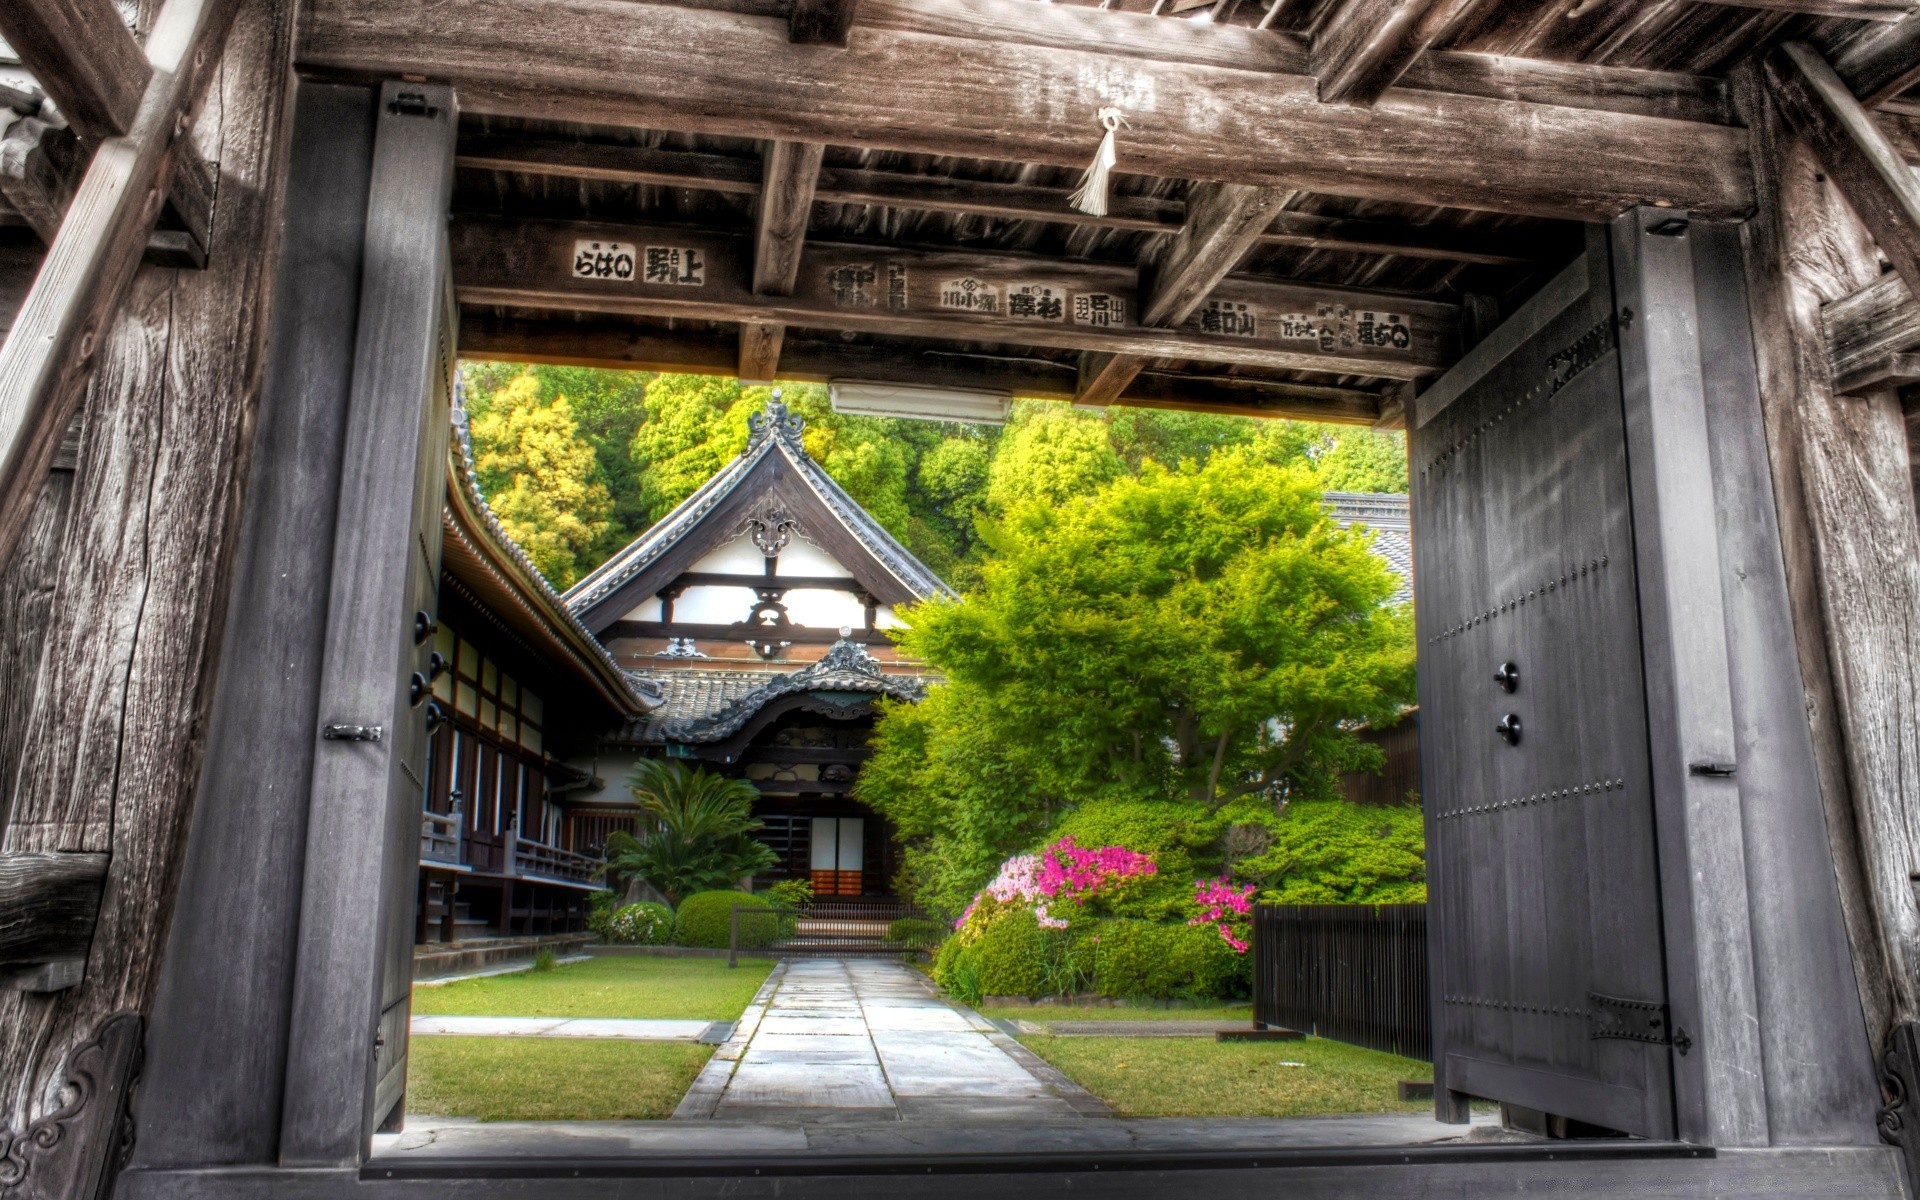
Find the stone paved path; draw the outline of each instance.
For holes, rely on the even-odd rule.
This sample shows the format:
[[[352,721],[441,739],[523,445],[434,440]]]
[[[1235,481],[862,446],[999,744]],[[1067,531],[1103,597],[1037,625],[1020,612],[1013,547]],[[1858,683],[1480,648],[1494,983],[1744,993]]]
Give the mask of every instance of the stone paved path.
[[[778,966],[737,1025],[732,1038],[713,1057],[675,1113],[675,1119],[859,1121],[935,1118],[1073,1119],[1111,1114],[1105,1105],[969,1009],[941,999],[923,975],[899,963],[875,960],[800,959]]]

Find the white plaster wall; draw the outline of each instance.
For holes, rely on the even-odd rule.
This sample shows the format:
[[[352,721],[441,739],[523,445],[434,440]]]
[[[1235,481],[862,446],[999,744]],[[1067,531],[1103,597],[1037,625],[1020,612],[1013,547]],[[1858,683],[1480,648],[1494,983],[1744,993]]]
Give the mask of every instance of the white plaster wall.
[[[865,608],[854,593],[835,590],[806,588],[787,591],[783,601],[788,607],[790,619],[797,625],[832,629],[841,627],[862,628],[865,624]]]
[[[851,578],[853,573],[818,547],[797,535],[779,555],[778,573],[782,575],[841,578]]]
[[[674,622],[679,623],[710,623],[727,624],[744,620],[758,601],[758,595],[750,588],[742,587],[701,585],[689,588],[674,603]]]
[[[625,614],[624,619],[635,621],[658,621],[662,619],[662,604],[656,596],[643,601]]]
[[[626,781],[640,755],[636,751],[622,750],[603,750],[590,762],[574,761],[571,765],[587,770],[607,784],[604,789],[587,788],[565,794],[564,801],[571,804],[617,804],[630,805],[634,803]]]
[[[760,575],[764,574],[764,555],[743,531],[732,540],[711,550],[691,567],[692,571]]]

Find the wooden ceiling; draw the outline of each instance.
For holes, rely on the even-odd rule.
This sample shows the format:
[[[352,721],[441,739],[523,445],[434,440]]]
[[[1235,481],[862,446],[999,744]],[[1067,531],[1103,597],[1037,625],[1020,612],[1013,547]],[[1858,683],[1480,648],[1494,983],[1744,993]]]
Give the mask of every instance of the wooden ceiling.
[[[311,0],[298,55],[310,77],[367,79],[396,75],[454,82],[463,111],[451,231],[465,355],[816,380],[920,382],[1038,396],[1395,425],[1406,401],[1575,252],[1579,225],[1645,203],[1737,220],[1754,204],[1739,92],[1745,66],[1783,41],[1805,41],[1827,57],[1905,147],[1920,49],[1914,0],[714,0],[475,0],[399,7],[386,0]],[[1106,215],[1079,212],[1068,201],[1100,138],[1095,111],[1110,103],[1125,117]]]

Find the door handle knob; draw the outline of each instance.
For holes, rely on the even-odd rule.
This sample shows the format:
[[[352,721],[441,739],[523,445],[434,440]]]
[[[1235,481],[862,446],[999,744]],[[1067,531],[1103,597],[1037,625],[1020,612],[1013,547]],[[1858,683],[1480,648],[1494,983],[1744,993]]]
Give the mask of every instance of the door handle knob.
[[[1493,679],[1504,691],[1511,693],[1515,691],[1519,682],[1520,674],[1517,664],[1510,661],[1501,664],[1493,674]]]
[[[1517,745],[1520,739],[1522,730],[1521,719],[1518,714],[1508,713],[1500,719],[1496,726],[1496,733],[1510,745]]]

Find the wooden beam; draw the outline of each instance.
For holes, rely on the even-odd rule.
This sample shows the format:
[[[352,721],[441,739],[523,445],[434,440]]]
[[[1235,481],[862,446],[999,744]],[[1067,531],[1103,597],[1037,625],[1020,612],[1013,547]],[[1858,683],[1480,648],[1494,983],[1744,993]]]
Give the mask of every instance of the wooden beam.
[[[1421,56],[1462,9],[1475,0],[1343,0],[1319,25],[1312,40],[1311,63],[1322,102],[1371,106]]]
[[[792,43],[841,47],[846,46],[860,0],[790,0],[789,24],[789,39]]]
[[[1828,56],[1835,70],[1852,93],[1866,106],[1873,107],[1891,100],[1920,82],[1920,16],[1910,16],[1899,24],[1864,26],[1845,42],[1830,47]]]
[[[725,334],[638,327],[626,324],[537,321],[468,311],[460,323],[460,352],[465,357],[637,370],[655,370],[724,375],[734,373],[735,345]],[[1077,373],[1071,364],[1018,354],[993,355],[969,351],[789,339],[783,352],[781,377],[798,382],[830,382],[837,379],[904,383],[1009,392],[1021,398],[1069,400],[1077,393]],[[1371,425],[1381,414],[1381,394],[1359,388],[1309,384],[1244,376],[1207,376],[1150,370],[1141,373],[1116,405]]]
[[[774,140],[764,148],[761,188],[758,194],[751,285],[754,295],[791,296],[795,285],[825,145]],[[783,327],[776,323],[748,321],[740,325],[740,377],[744,382],[771,383],[778,366]]]
[[[101,891],[110,857],[104,853],[0,853],[0,985],[31,991],[56,991],[79,982],[98,913]]]
[[[113,0],[18,0],[0,6],[0,32],[72,127],[81,137],[95,141],[126,134],[132,129],[153,69]]]
[[[1208,183],[1197,185],[1182,230],[1152,263],[1140,309],[1140,322],[1146,325],[1172,327],[1186,320],[1245,255],[1269,223],[1297,193],[1286,190],[1230,184]]]
[[[1899,274],[1889,272],[1864,288],[1821,306],[1820,320],[1824,330],[1833,389],[1840,394],[1862,394],[1892,385],[1885,382],[1900,371],[1899,360],[1920,347],[1920,304]]]
[[[1104,95],[1121,101],[1133,125],[1118,143],[1120,171],[1290,188],[1395,201],[1592,220],[1644,203],[1692,210],[1704,217],[1738,217],[1753,206],[1752,183],[1741,131],[1722,126],[1424,90],[1371,110],[1319,104],[1312,76],[1261,69],[1263,32],[1208,26],[1210,47],[1143,15],[1007,0],[864,0],[861,33],[844,51],[791,46],[781,20],[721,10],[619,0],[571,0],[560,22],[546,0],[474,0],[460,5],[397,8],[380,0],[318,0],[303,16],[301,60],[310,69],[448,79],[460,90],[464,111],[1084,167],[1094,109]],[[1182,61],[1188,57],[1218,62],[1229,49],[1244,52],[1233,67]],[[1014,25],[1024,37],[1053,39],[1046,47],[1005,40]],[[872,24],[875,15],[919,25],[909,30]]]
[[[111,314],[129,284],[163,203],[163,185],[177,159],[184,129],[219,57],[239,0],[167,0],[146,41],[152,73],[138,115],[126,135],[106,139],[98,148],[20,315],[0,349],[0,563],[5,562],[26,525],[40,482],[77,404]]]
[[[779,367],[786,326],[778,322],[754,321],[741,321],[738,330],[738,348],[735,363],[735,374],[745,384],[765,384],[773,382]]]
[[[1291,191],[1245,185],[1208,183],[1196,185],[1185,225],[1150,264],[1140,306],[1139,323],[1146,327],[1169,328],[1184,323],[1244,256],[1270,222],[1296,195]],[[1080,386],[1075,403],[1101,407],[1118,399],[1148,362],[1138,355],[1101,353],[1082,357]]]
[[[800,255],[814,198],[816,184],[825,149],[823,144],[775,141],[766,148],[763,161],[763,176],[756,216],[755,252],[752,273],[752,289],[756,295],[791,295],[800,267]]]
[[[1007,254],[927,251],[809,243],[804,249],[794,297],[755,296],[749,287],[751,245],[736,234],[669,227],[456,216],[451,229],[456,290],[466,304],[739,322],[762,321],[825,329],[1115,352],[1396,379],[1424,378],[1451,363],[1457,343],[1457,308],[1431,299],[1247,277],[1230,277],[1195,315],[1165,330],[1137,324],[1135,269],[1121,265]],[[583,277],[576,259],[581,245],[625,246],[641,265],[624,277]]]
[[[1845,18],[1879,22],[1897,22],[1914,13],[1920,6],[1913,0],[1714,0],[1726,6]]]
[[[1920,181],[1871,116],[1817,51],[1803,42],[1786,42],[1767,57],[1766,70],[1770,86],[1787,121],[1809,144],[1848,203],[1911,290],[1920,292]]]
[[[52,242],[86,165],[86,155],[73,131],[34,117],[24,117],[11,124],[0,141],[0,192],[43,241]]]
[[[1113,195],[1106,216],[1086,215],[1070,205],[1071,188],[964,179],[886,170],[826,167],[820,171],[814,199],[822,203],[872,205],[1162,233],[1176,232],[1185,221],[1185,201],[1143,196]],[[459,166],[538,175],[755,195],[760,189],[760,168],[748,158],[726,155],[497,136],[462,143]],[[1259,243],[1325,250],[1497,265],[1531,264],[1549,250],[1526,236],[1283,211],[1258,238]]]

